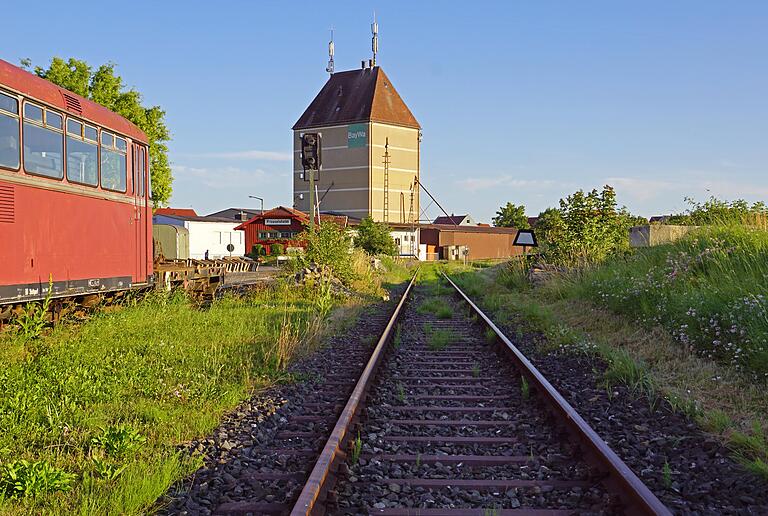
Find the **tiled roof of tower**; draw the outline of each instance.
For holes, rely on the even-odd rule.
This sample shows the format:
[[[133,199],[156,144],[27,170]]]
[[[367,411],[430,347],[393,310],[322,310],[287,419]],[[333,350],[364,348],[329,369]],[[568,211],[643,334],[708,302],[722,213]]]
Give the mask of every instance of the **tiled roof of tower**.
[[[382,69],[377,67],[340,72],[333,74],[293,127],[294,130],[333,125],[372,121],[414,128],[421,127]]]

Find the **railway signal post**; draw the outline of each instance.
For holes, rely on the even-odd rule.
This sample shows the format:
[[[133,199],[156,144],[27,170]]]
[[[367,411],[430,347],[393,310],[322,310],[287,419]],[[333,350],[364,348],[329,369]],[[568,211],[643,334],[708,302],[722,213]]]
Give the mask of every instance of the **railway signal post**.
[[[315,220],[315,205],[316,201],[315,188],[315,172],[319,172],[321,168],[321,133],[304,133],[301,137],[301,156],[302,166],[304,173],[304,180],[309,182],[309,191],[310,219],[309,224],[310,230],[314,230]]]

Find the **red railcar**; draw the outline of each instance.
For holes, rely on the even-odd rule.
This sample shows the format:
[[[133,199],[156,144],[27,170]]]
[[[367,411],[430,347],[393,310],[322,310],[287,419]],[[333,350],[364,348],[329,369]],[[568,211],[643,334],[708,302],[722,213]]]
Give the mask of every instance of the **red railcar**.
[[[153,282],[153,263],[148,144],[146,135],[131,122],[101,106],[10,64],[0,59],[0,306],[44,298],[52,278],[54,297],[80,296],[148,286]]]

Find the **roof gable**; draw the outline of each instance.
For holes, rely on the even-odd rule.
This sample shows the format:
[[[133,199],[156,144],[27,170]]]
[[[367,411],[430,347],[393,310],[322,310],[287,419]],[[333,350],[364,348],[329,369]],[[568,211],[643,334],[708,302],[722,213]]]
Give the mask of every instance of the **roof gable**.
[[[294,125],[294,130],[333,125],[372,121],[416,128],[421,127],[394,87],[389,79],[380,67],[374,67],[335,73],[331,76],[318,94]]]

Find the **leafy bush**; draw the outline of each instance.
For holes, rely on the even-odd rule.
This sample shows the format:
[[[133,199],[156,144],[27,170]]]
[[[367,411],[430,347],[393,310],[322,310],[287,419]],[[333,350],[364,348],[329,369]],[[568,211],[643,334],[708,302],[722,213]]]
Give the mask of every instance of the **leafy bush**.
[[[686,198],[690,208],[683,214],[674,215],[667,220],[668,224],[690,225],[739,224],[764,225],[768,214],[768,207],[762,202],[756,202],[750,206],[745,200],[740,199],[732,201],[721,200],[711,196],[707,201],[701,203],[690,198]]]
[[[251,252],[247,255],[251,258],[255,260],[259,258],[260,256],[264,255],[266,251],[263,245],[261,244],[253,244],[252,247]]]
[[[76,476],[53,466],[45,461],[38,461],[30,462],[26,460],[17,460],[0,466],[0,493],[8,498],[27,497],[35,497],[41,494],[69,490]]]
[[[589,263],[602,261],[610,256],[629,251],[629,241],[628,230],[635,220],[625,209],[617,209],[616,196],[612,187],[606,185],[600,193],[595,189],[587,193],[580,190],[560,201],[560,217],[550,214],[547,221],[548,227],[546,256],[553,262],[571,265],[585,265]]]
[[[270,254],[273,255],[283,255],[285,251],[285,246],[279,243],[275,243],[270,245]]]
[[[376,255],[381,254],[391,256],[395,256],[398,252],[396,244],[390,233],[389,225],[374,221],[370,216],[366,216],[361,222],[357,229],[357,235],[354,241],[355,246],[361,248],[367,253],[371,255]]]
[[[313,263],[330,268],[335,276],[348,284],[355,278],[351,253],[351,239],[346,230],[331,222],[326,222],[317,225],[314,230],[308,230],[299,235],[296,239],[306,241],[306,249],[301,261],[305,263]]]
[[[135,452],[146,442],[146,438],[137,431],[127,426],[120,425],[118,426],[111,426],[103,429],[102,434],[92,439],[91,444],[104,450],[107,455],[119,457],[128,455]]]
[[[42,302],[35,302],[27,303],[17,318],[16,323],[23,338],[28,339],[36,339],[40,337],[47,323],[48,316],[53,292],[53,278],[49,275],[48,290],[44,299]]]

